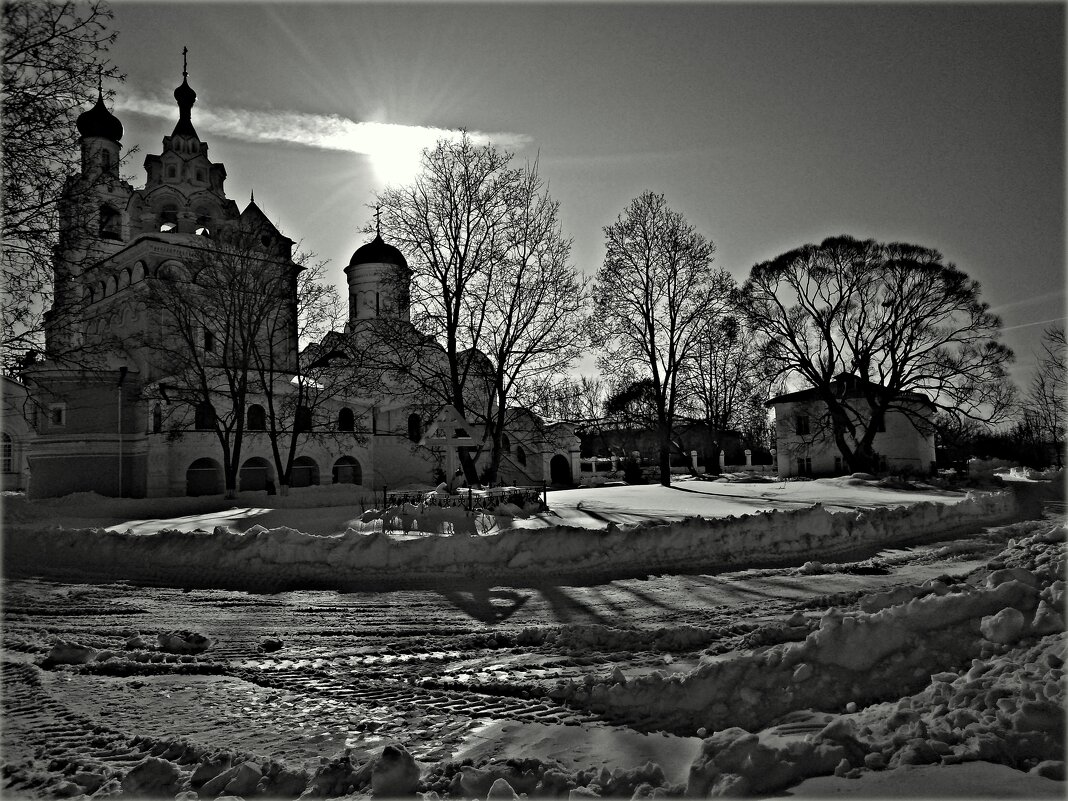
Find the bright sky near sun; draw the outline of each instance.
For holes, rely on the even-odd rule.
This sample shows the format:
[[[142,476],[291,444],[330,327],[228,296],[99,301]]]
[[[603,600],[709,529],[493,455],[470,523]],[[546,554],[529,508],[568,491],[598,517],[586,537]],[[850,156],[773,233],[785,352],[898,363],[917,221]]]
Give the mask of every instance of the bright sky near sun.
[[[838,234],[931,246],[983,285],[983,296],[1005,320],[1006,342],[1018,352],[1017,380],[1028,381],[1044,323],[1065,318],[1065,17],[1063,4],[595,4],[115,3],[113,59],[128,80],[116,90],[115,109],[126,129],[122,145],[141,149],[125,169],[135,185],[144,185],[143,156],[156,152],[178,116],[171,92],[181,81],[182,47],[189,47],[189,82],[199,95],[191,118],[212,159],[227,165],[227,193],[243,208],[251,195],[286,234],[330,262],[335,281],[344,290],[343,266],[366,237],[358,231],[372,219],[375,190],[411,177],[421,148],[464,128],[539,165],[560,208],[577,267],[592,276],[604,256],[602,229],[646,188],[666,194],[668,203],[717,244],[717,263],[742,280],[753,265],[794,247]]]

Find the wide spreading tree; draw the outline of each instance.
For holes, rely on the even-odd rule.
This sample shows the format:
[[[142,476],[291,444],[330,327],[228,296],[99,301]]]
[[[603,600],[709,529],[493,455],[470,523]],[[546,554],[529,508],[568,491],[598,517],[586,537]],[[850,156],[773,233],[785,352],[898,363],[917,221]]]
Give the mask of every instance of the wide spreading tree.
[[[998,421],[1007,411],[1013,393],[1005,368],[1013,353],[998,341],[1001,323],[980,298],[980,285],[932,249],[912,244],[878,242],[839,236],[792,250],[753,268],[740,296],[750,325],[760,336],[763,355],[781,378],[814,388],[828,411],[822,422],[852,471],[867,471],[875,467],[874,439],[891,409],[911,416],[919,427],[927,426],[929,417],[909,396],[912,392],[925,396],[943,416],[960,420]],[[844,372],[858,378],[863,398],[842,397],[834,391],[836,377]]]

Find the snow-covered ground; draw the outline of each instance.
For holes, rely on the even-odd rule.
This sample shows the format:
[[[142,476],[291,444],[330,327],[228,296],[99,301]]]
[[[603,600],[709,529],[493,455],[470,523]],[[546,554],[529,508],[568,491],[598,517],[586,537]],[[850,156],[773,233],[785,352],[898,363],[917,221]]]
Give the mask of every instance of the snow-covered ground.
[[[115,501],[84,496],[32,504],[9,498],[5,506],[3,782],[5,796],[244,797],[401,796],[489,798],[738,794],[894,797],[1064,797],[1064,526],[1057,518],[985,527],[1015,513],[1005,496],[894,489],[842,480],[786,483],[687,482],[676,488],[611,488],[549,493],[550,511],[512,521],[500,514],[472,533],[427,532],[369,512],[371,501],[317,507],[337,491],[241,499],[238,509],[219,500]],[[265,595],[210,588],[217,579],[257,561],[273,572],[331,563],[335,576],[359,569],[410,571],[423,559],[467,567],[397,591],[340,593],[313,589]],[[518,556],[595,575],[588,582],[500,581],[500,568]],[[162,582],[185,590],[107,582],[133,575],[124,560],[173,567]],[[27,578],[35,549],[42,574],[52,562],[70,575],[65,582]],[[721,563],[716,572],[675,568],[694,558]],[[479,580],[476,557],[492,552],[488,581]],[[99,582],[78,581],[78,561]],[[22,567],[12,575],[12,543]]]
[[[506,522],[510,526],[544,527],[560,524],[604,529],[610,521],[618,524],[654,521],[675,521],[694,516],[714,518],[811,507],[820,502],[832,512],[928,502],[952,504],[964,499],[965,492],[940,490],[930,487],[920,490],[881,486],[879,482],[848,478],[819,479],[812,481],[705,481],[682,478],[669,489],[658,485],[608,487],[547,492],[549,512],[531,519]],[[268,496],[265,492],[241,493],[235,502],[216,497],[192,498],[118,499],[84,493],[27,504],[19,495],[8,497],[5,523],[45,523],[69,529],[100,528],[137,533],[152,533],[163,529],[212,531],[217,525],[242,533],[255,524],[269,529],[283,527],[311,534],[332,534],[360,524],[365,509],[382,508],[381,497],[355,487],[327,486],[293,490],[288,497]]]

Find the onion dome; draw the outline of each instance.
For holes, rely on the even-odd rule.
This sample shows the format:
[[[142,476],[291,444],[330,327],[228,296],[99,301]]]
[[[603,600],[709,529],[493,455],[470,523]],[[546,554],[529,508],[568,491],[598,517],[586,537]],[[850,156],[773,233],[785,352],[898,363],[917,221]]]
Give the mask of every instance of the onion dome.
[[[180,116],[172,135],[184,135],[198,137],[191,123],[191,109],[197,98],[196,92],[188,85],[187,76],[186,55],[189,49],[183,47],[183,83],[175,89],[173,94],[179,108]]]
[[[354,267],[363,264],[381,263],[397,265],[407,269],[408,265],[404,257],[398,249],[386,243],[379,233],[375,239],[356,250],[349,263],[349,267]]]
[[[102,92],[98,92],[98,102],[89,110],[79,115],[76,122],[77,128],[82,137],[102,137],[117,143],[121,140],[123,133],[123,127],[119,119],[109,112],[104,104]]]

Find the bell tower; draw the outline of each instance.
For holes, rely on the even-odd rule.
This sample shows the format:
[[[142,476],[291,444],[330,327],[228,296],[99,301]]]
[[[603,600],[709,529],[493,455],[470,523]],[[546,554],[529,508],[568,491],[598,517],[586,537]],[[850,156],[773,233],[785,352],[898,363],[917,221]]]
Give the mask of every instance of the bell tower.
[[[376,210],[376,238],[355,251],[345,271],[349,293],[349,325],[365,320],[378,318],[410,322],[410,270],[404,257],[398,249],[386,243],[380,234],[380,212]]]

